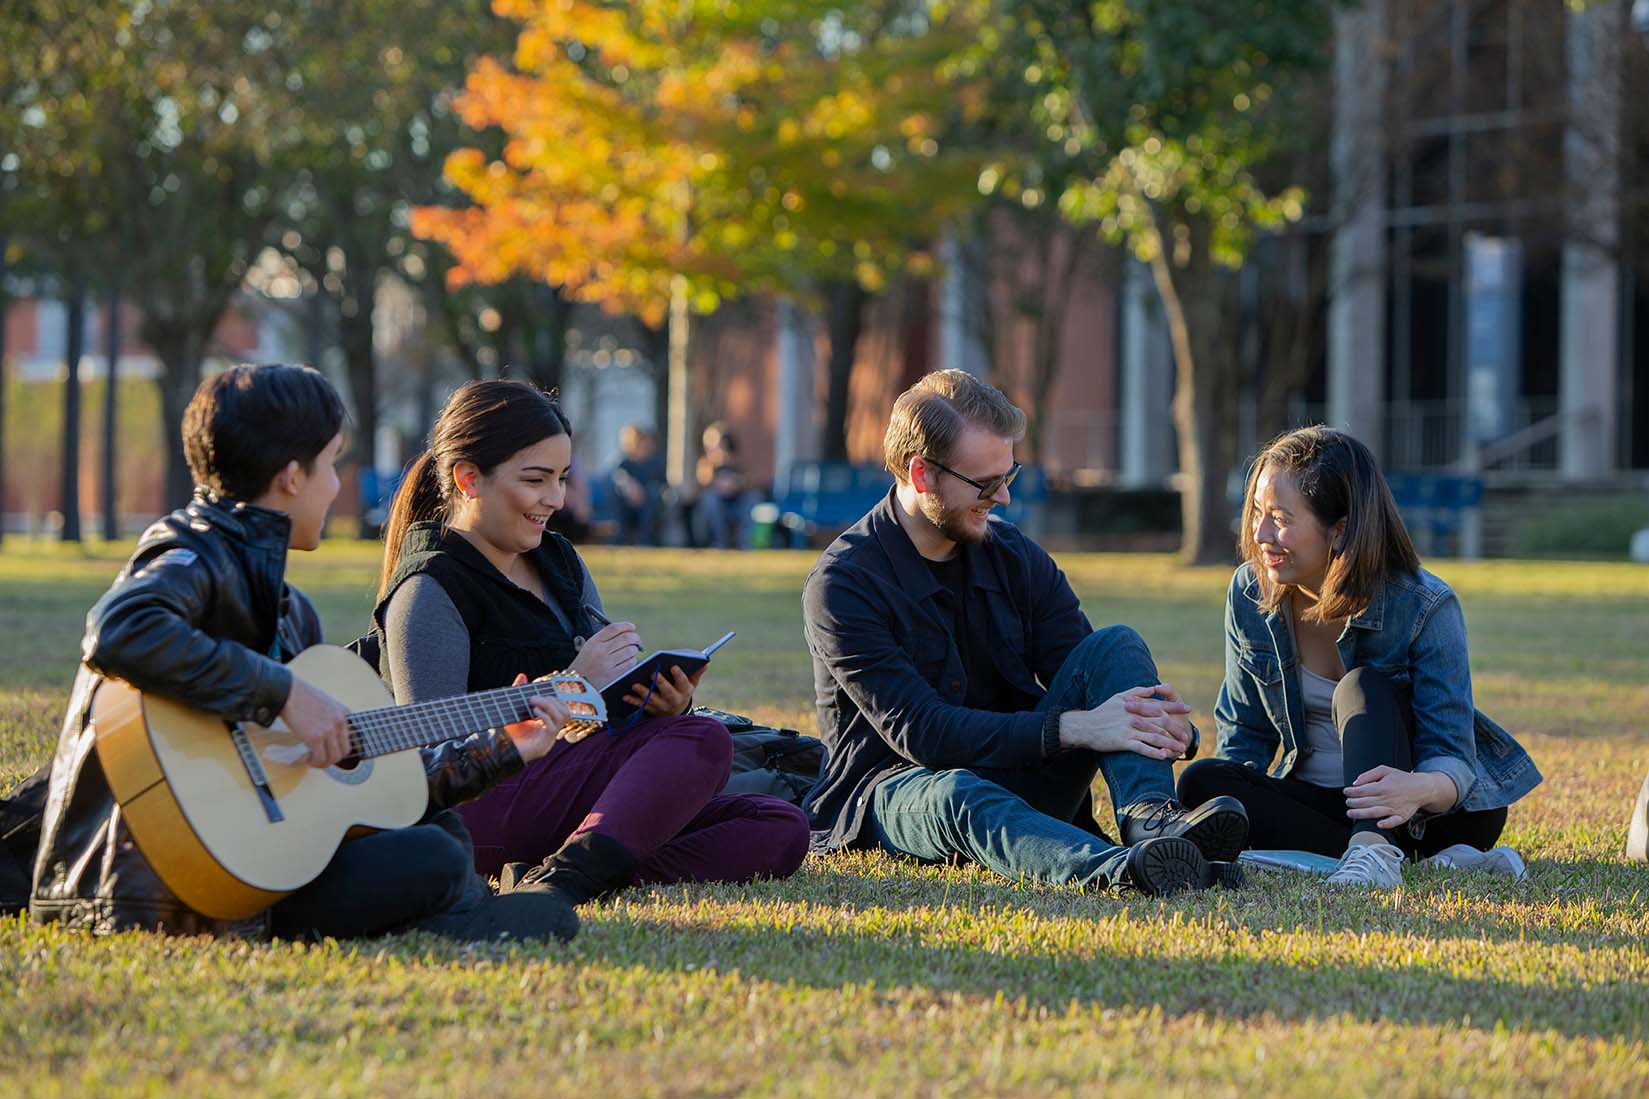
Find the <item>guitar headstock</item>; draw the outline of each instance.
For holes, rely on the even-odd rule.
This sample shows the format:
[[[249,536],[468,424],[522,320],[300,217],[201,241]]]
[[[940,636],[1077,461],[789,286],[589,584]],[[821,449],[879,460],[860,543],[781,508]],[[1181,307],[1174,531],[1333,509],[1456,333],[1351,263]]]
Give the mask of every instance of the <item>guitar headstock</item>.
[[[572,712],[572,718],[557,735],[570,743],[576,743],[606,726],[607,718],[605,703],[599,691],[578,673],[563,671],[549,674],[537,682],[549,684],[560,701],[567,705]]]

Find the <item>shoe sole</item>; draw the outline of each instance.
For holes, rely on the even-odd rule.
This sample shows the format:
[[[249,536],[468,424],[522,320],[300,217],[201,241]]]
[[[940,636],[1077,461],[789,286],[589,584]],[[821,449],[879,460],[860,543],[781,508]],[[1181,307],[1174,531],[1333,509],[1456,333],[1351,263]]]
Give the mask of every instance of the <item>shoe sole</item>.
[[[1204,888],[1215,886],[1228,889],[1239,889],[1246,883],[1246,872],[1244,867],[1235,861],[1206,860],[1207,873],[1204,883]]]
[[[1184,830],[1180,836],[1195,843],[1205,859],[1220,862],[1234,862],[1247,844],[1249,833],[1249,821],[1245,813],[1237,810],[1219,810]]]
[[[1128,867],[1131,884],[1146,895],[1165,896],[1181,892],[1206,888],[1213,883],[1215,873],[1195,843],[1182,837],[1162,837],[1142,842],[1130,858]]]

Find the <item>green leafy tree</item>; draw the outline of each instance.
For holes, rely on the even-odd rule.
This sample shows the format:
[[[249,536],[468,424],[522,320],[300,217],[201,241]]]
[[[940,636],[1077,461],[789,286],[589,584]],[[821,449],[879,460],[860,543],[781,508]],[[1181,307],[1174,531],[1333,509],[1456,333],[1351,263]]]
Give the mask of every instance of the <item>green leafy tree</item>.
[[[1255,175],[1301,132],[1294,82],[1318,73],[1332,55],[1334,2],[1311,0],[1253,6],[1198,0],[1173,4],[1104,0],[1078,5],[1029,0],[1003,21],[1004,55],[1021,60],[1034,132],[1086,167],[1081,177],[1061,186],[1059,209],[1076,225],[1094,226],[1148,264],[1167,314],[1176,365],[1174,414],[1184,486],[1182,558],[1195,562],[1227,560],[1231,552],[1224,484],[1237,459],[1232,410],[1239,368],[1234,335],[1222,324],[1233,278],[1257,236],[1301,215],[1305,195],[1296,187],[1265,188]],[[1038,187],[1041,181],[1010,170],[1001,174],[1016,187]]]

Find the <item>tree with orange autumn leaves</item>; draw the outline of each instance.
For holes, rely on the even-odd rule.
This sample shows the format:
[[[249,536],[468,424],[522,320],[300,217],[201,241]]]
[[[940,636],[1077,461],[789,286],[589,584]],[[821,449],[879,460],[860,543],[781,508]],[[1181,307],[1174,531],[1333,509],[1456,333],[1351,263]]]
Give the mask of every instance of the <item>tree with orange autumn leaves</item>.
[[[450,280],[490,283],[522,275],[561,287],[571,298],[634,314],[656,328],[666,321],[674,294],[702,314],[736,294],[765,289],[830,309],[832,397],[826,416],[825,456],[843,457],[846,380],[867,297],[899,272],[926,273],[933,264],[928,250],[951,219],[978,202],[979,146],[949,139],[982,119],[987,99],[981,37],[990,6],[975,0],[913,12],[909,4],[770,0],[736,4],[697,0],[494,0],[495,11],[522,24],[512,59],[485,59],[473,69],[458,106],[471,128],[503,132],[502,152],[462,149],[447,161],[447,175],[474,205],[417,210],[414,232],[445,243],[458,259]]]

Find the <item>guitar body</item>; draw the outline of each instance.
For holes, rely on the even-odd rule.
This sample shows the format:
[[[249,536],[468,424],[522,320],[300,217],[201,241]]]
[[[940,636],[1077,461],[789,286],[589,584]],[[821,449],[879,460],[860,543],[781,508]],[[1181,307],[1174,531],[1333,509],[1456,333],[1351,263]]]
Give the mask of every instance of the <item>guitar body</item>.
[[[164,883],[190,908],[216,919],[241,919],[258,913],[314,879],[325,868],[352,829],[384,830],[415,824],[427,807],[428,786],[417,748],[360,760],[347,769],[309,767],[302,744],[279,723],[271,730],[244,723],[245,738],[261,765],[280,820],[275,818],[253,782],[227,722],[112,679],[100,686],[92,710],[99,758],[138,847]],[[373,668],[345,649],[322,645],[305,651],[287,665],[295,676],[335,698],[353,712],[395,705]]]

